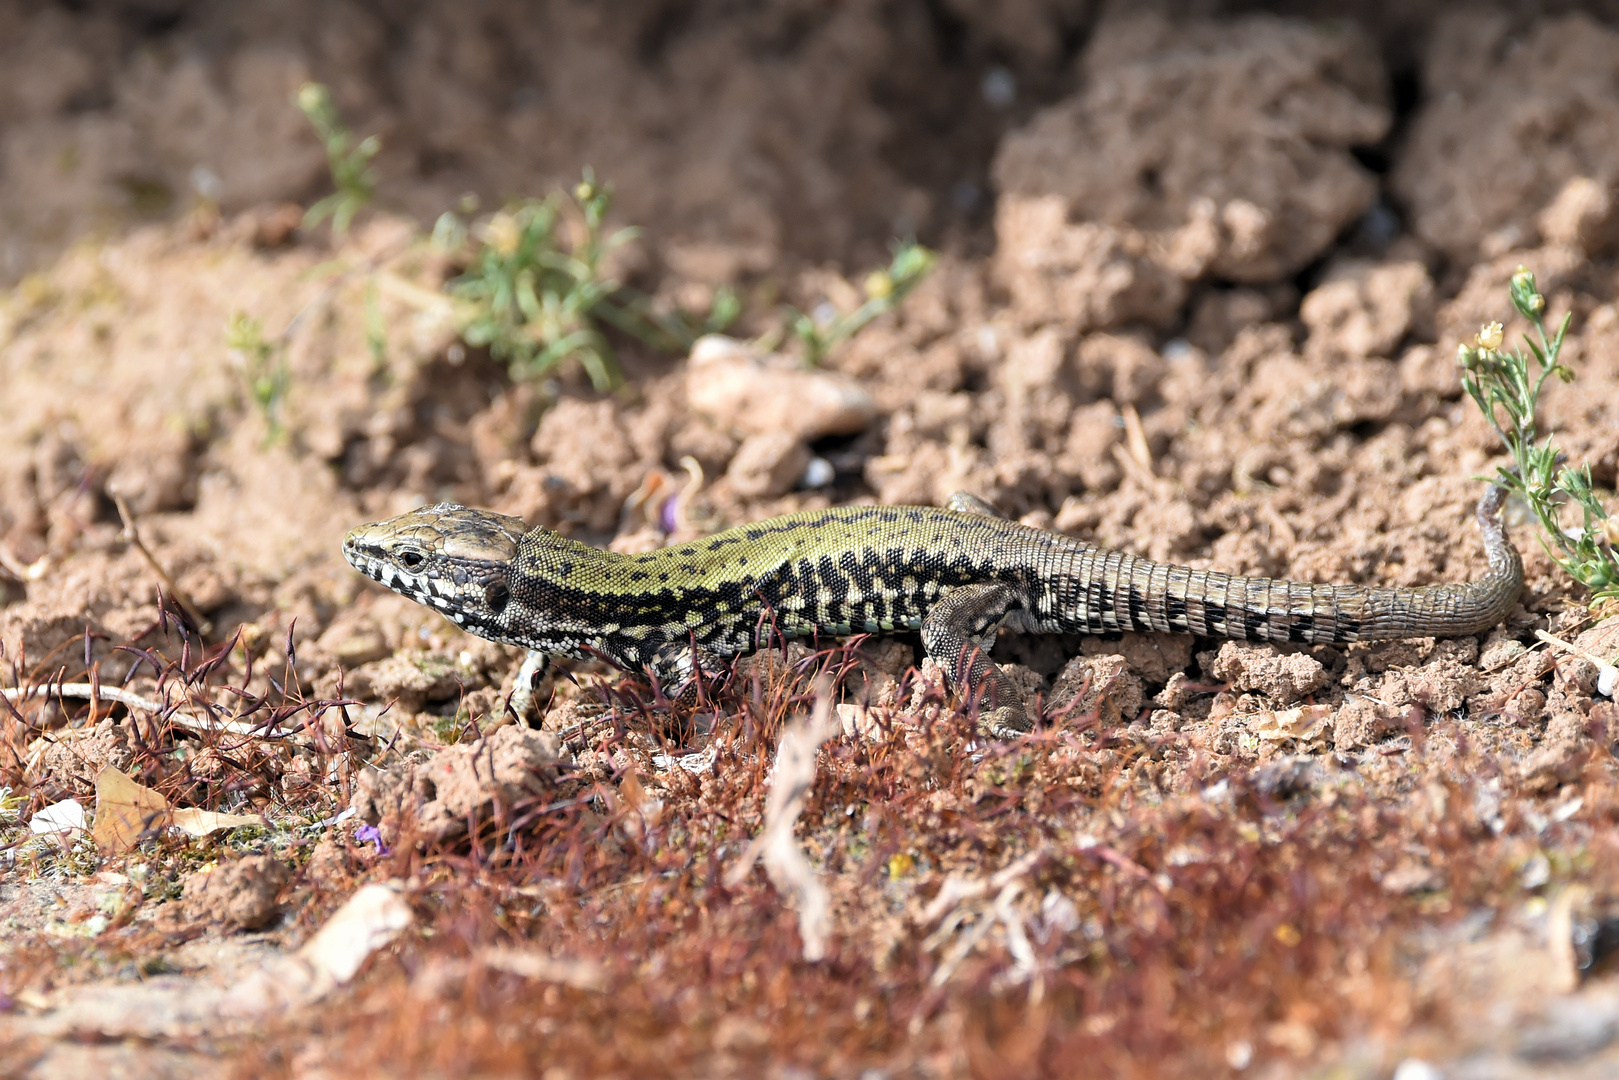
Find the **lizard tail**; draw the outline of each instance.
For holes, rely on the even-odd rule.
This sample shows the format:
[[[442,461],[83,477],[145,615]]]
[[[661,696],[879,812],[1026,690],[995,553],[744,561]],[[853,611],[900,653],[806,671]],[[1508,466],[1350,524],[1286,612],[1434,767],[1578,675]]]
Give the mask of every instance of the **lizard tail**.
[[[1520,596],[1523,579],[1522,560],[1505,533],[1500,517],[1506,491],[1493,484],[1479,504],[1477,515],[1490,568],[1487,574],[1472,582],[1403,587],[1325,585],[1234,575],[1161,564],[1116,552],[1087,548],[1074,552],[1063,575],[1060,630],[1100,633],[1124,630],[1148,630],[1256,640],[1332,643],[1425,636],[1446,637],[1474,635],[1500,623]]]

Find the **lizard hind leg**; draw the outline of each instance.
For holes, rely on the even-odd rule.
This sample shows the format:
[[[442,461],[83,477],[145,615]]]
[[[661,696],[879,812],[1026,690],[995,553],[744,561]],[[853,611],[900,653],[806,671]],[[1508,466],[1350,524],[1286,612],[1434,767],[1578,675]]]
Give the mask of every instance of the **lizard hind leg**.
[[[989,502],[978,496],[965,492],[957,492],[952,494],[946,504],[946,509],[953,512],[969,514],[1007,521],[1007,517]]]
[[[922,622],[921,633],[927,655],[946,670],[951,685],[969,699],[980,699],[979,725],[985,733],[999,737],[1009,737],[1026,732],[1032,727],[1020,689],[987,657],[997,630],[1009,614],[1024,604],[1023,596],[1014,586],[999,582],[986,582],[962,586],[950,591],[931,607]]]

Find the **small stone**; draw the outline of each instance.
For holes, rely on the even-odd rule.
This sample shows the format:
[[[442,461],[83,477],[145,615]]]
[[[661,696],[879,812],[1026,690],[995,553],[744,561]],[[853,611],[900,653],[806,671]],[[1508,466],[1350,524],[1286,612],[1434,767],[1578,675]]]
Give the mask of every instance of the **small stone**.
[[[1025,323],[1058,322],[1079,331],[1105,329],[1136,321],[1167,327],[1176,319],[1187,292],[1183,279],[1153,260],[1154,246],[1146,234],[1132,228],[1091,222],[1069,223],[1066,203],[1059,196],[1001,196],[996,217],[997,250],[994,270],[1012,297],[1017,314]]]
[[[804,488],[811,489],[830,486],[836,477],[835,467],[827,459],[817,456],[810,459],[805,468],[799,482]]]
[[[1296,702],[1327,684],[1330,677],[1320,661],[1305,653],[1283,653],[1273,644],[1247,644],[1232,641],[1224,643],[1214,658],[1210,671],[1217,678],[1231,683],[1232,689],[1239,692],[1256,691],[1265,693],[1273,704],[1284,705]]]
[[[1434,1066],[1423,1060],[1414,1058],[1409,1058],[1401,1061],[1396,1067],[1391,1080],[1443,1080],[1443,1074]]]
[[[230,927],[252,930],[263,928],[279,913],[278,895],[291,879],[291,870],[284,864],[270,855],[250,855],[238,860],[190,875],[183,884],[183,900],[187,913],[194,919],[214,921]]]
[[[760,357],[743,343],[718,335],[707,335],[694,345],[688,363],[686,390],[689,407],[709,417],[722,428],[746,434],[778,433],[807,442],[826,436],[858,433],[868,427],[878,412],[871,396],[850,378],[832,371],[802,369],[785,357]]]
[[[784,431],[751,434],[742,442],[731,462],[726,475],[735,494],[746,497],[765,498],[779,496],[791,490],[804,475],[811,458],[810,452],[801,440]]]
[[[1390,733],[1401,728],[1398,718],[1385,715],[1384,708],[1370,699],[1357,696],[1347,701],[1334,717],[1333,736],[1334,749],[1342,753],[1357,751],[1373,745]]]
[[[549,791],[557,778],[557,768],[573,760],[556,734],[515,726],[503,726],[477,742],[448,747],[426,762],[414,765],[403,764],[387,772],[364,772],[351,802],[360,820],[380,827],[383,840],[391,846],[407,825],[413,838],[432,844],[464,835],[470,821],[487,820],[498,809],[507,810],[522,800]]]
[[[1493,631],[1486,640],[1479,658],[1478,665],[1482,671],[1493,672],[1500,670],[1517,661],[1527,651],[1525,645],[1502,631]]]
[[[1045,710],[1048,715],[1061,713],[1067,715],[1069,723],[1094,714],[1103,725],[1113,727],[1133,722],[1141,711],[1145,698],[1141,681],[1130,669],[1125,655],[1078,656],[1070,660],[1053,681],[1050,701]]]
[[[1095,655],[1115,653],[1123,656],[1131,670],[1147,684],[1164,686],[1175,674],[1181,674],[1184,682],[1184,672],[1190,663],[1194,639],[1190,635],[1141,632],[1125,632],[1116,642],[1088,636],[1080,642],[1082,655]]]
[[[353,667],[387,658],[391,651],[383,634],[371,619],[362,616],[345,618],[341,616],[317,639],[316,648],[327,652],[346,667]]]
[[[1411,329],[1432,321],[1435,287],[1423,263],[1401,262],[1379,265],[1347,260],[1333,269],[1322,283],[1303,298],[1299,315],[1311,333],[1305,347],[1305,357],[1315,363],[1328,363],[1346,358],[1389,357]]]
[[[460,695],[467,680],[466,675],[449,655],[431,653],[399,653],[363,667],[354,673],[357,680],[363,680],[370,688],[372,695],[384,700],[396,699],[400,710],[407,713],[421,712],[427,703],[450,700]]]

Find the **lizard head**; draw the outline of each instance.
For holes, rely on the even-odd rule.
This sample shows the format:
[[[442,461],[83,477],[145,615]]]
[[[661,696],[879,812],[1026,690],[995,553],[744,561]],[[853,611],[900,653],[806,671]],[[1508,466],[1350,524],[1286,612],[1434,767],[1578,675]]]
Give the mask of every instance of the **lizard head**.
[[[468,631],[493,640],[503,640],[509,633],[503,620],[511,598],[511,565],[527,525],[522,519],[445,502],[352,530],[344,539],[344,558],[359,571],[404,596],[437,610]]]

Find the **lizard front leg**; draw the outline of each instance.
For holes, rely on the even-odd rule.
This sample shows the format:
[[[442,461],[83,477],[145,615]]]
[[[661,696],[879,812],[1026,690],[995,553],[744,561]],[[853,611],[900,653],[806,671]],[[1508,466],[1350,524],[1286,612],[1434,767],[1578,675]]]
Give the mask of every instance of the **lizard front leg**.
[[[980,698],[980,727],[987,733],[1005,738],[1029,731],[1031,727],[1021,692],[990,660],[988,655],[998,629],[1009,613],[1025,603],[1019,589],[1000,581],[965,585],[949,591],[929,609],[922,622],[921,634],[926,654],[947,671],[952,685],[970,699]]]
[[[659,647],[653,654],[650,662],[642,668],[654,678],[670,699],[683,704],[696,704],[699,682],[706,684],[723,678],[726,667],[722,656],[687,639],[683,642],[670,642]]]
[[[551,657],[541,650],[529,650],[515,678],[513,690],[508,699],[509,708],[520,724],[527,726],[538,726],[537,717],[531,722],[531,714],[534,709],[534,692],[551,666]]]

